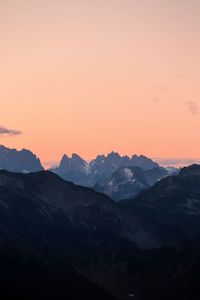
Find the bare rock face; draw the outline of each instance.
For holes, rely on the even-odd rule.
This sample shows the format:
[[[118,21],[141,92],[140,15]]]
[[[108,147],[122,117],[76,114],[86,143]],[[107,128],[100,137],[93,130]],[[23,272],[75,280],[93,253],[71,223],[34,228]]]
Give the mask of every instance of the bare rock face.
[[[43,168],[39,159],[31,151],[24,149],[20,150],[22,151],[18,151],[15,149],[10,149],[5,147],[1,145],[0,148],[0,169],[4,169],[8,171],[24,173],[41,171]]]
[[[125,156],[121,156],[115,152],[110,152],[107,156],[103,155],[99,155],[89,163],[84,160],[79,156],[74,153],[70,159],[67,155],[64,155],[60,163],[59,167],[51,170],[63,178],[76,184],[92,187],[98,182],[104,180],[110,176],[114,172],[120,168],[125,167],[129,167],[133,166],[143,168],[141,169],[148,170],[154,168],[159,168],[159,165],[148,158],[144,156],[140,155],[141,156],[134,155],[131,157]]]
[[[163,168],[155,168],[147,170],[137,167],[123,167],[112,173],[112,174],[106,179],[96,183],[93,188],[97,191],[104,193],[109,196],[113,199],[117,201],[127,198],[131,198],[135,197],[137,193],[143,190],[148,188],[160,180],[168,175],[168,172]]]

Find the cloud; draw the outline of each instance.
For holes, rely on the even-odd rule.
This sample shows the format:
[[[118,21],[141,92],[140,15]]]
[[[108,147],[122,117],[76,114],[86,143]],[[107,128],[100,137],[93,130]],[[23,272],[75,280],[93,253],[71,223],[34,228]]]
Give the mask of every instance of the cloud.
[[[167,87],[161,84],[158,84],[157,86],[157,90],[163,92],[161,91],[165,91],[167,88]]]
[[[200,164],[200,159],[198,158],[153,158],[154,160],[155,161],[159,163],[160,165],[167,166],[181,166],[195,164]]]
[[[4,127],[0,127],[0,137],[5,136],[13,136],[17,135],[22,134],[22,132],[18,130],[8,129]]]
[[[55,168],[59,166],[60,162],[61,161],[44,161],[43,164],[45,167],[51,168]]]
[[[195,116],[199,111],[199,107],[197,103],[193,101],[187,101],[186,104],[189,111],[192,116]]]

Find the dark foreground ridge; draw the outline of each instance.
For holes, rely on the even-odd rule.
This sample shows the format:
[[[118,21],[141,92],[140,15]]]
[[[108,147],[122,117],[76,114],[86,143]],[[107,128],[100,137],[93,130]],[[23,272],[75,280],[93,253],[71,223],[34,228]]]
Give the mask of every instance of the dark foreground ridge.
[[[128,299],[150,300],[183,299],[197,300],[200,296],[199,280],[200,268],[200,166],[192,166],[182,170],[178,176],[172,176],[164,178],[149,189],[139,194],[136,198],[116,203],[106,196],[84,187],[77,186],[60,178],[56,174],[46,171],[26,174],[12,173],[5,171],[0,171],[0,256],[1,268],[0,272],[1,292],[5,299],[10,299],[17,296],[23,299],[119,299],[123,300]]]

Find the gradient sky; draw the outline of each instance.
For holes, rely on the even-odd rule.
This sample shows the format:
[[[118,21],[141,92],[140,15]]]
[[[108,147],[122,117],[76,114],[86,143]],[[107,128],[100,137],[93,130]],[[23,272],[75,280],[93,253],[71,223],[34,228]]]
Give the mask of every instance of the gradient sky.
[[[53,0],[0,0],[0,7],[0,109],[0,126],[5,128],[23,132],[20,134],[0,134],[0,143],[10,147],[30,149],[38,155],[42,161],[59,160],[64,153],[70,154],[76,152],[86,159],[92,158],[98,153],[107,153],[114,150],[122,154],[143,154],[152,157],[199,157],[200,141],[200,20],[200,0]]]

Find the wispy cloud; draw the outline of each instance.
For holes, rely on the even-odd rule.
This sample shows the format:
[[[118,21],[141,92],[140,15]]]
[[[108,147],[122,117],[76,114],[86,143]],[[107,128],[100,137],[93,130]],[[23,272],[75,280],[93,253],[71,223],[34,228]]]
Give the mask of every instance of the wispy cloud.
[[[199,111],[199,107],[197,103],[193,101],[187,101],[186,104],[189,111],[192,116],[195,116]]]
[[[8,129],[4,127],[0,127],[0,137],[7,136],[13,136],[17,135],[22,134],[22,132],[18,130]]]
[[[157,107],[159,103],[159,99],[156,97],[155,97],[148,103],[148,107],[152,113],[156,113],[157,111]]]
[[[161,91],[161,92],[166,90],[168,88],[166,86],[162,84],[158,84],[156,89],[159,91]]]
[[[159,163],[160,165],[167,166],[179,166],[177,165],[181,166],[195,164],[200,164],[200,158],[153,158],[154,160],[155,161]]]
[[[60,162],[61,161],[46,161],[42,162],[45,167],[50,168],[54,168],[59,166]]]

